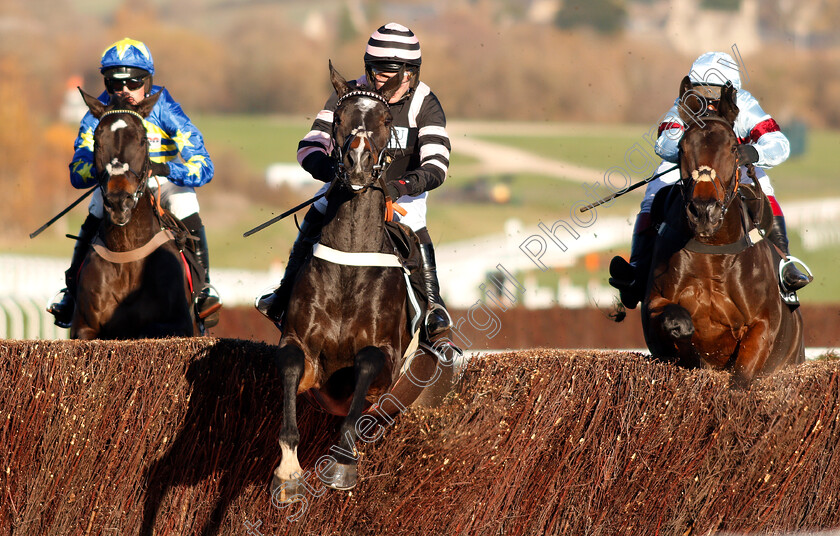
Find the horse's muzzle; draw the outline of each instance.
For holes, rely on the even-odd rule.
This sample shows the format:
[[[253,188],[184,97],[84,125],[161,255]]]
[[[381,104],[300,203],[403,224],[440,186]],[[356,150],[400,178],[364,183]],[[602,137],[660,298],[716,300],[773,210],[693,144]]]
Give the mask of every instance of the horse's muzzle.
[[[720,228],[723,222],[724,214],[724,206],[714,198],[713,200],[694,200],[689,203],[686,208],[687,217],[690,228],[696,235],[704,238],[708,238],[714,235]]]
[[[121,227],[127,225],[131,218],[133,210],[136,206],[134,199],[127,195],[121,195],[115,199],[110,196],[106,196],[104,205],[111,221],[115,225]]]

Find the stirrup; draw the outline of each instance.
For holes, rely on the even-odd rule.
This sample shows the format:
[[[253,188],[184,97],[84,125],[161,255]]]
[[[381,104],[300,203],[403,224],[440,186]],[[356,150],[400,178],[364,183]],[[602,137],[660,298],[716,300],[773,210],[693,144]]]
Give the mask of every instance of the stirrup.
[[[73,312],[71,309],[67,321],[58,317],[61,313],[58,308],[67,298],[69,294],[69,289],[65,287],[54,295],[49,299],[45,308],[46,312],[50,313],[55,317],[54,324],[59,327],[67,329],[71,327]]]
[[[223,305],[222,300],[218,292],[213,285],[208,284],[200,292],[198,301],[199,317],[203,320],[209,317],[220,310]]]
[[[431,336],[437,335],[451,328],[453,322],[449,313],[445,307],[441,304],[432,302],[429,307],[424,318],[424,327],[426,328],[426,332]],[[440,313],[446,322],[445,326],[437,329],[435,333],[431,333],[429,329],[429,323],[431,315],[436,312]]]
[[[272,290],[255,298],[254,307],[263,315],[270,320],[276,322],[280,320],[277,318],[273,318],[270,314],[270,310],[277,297],[276,292]]]
[[[809,267],[800,259],[791,255],[787,255],[787,259],[780,259],[778,270],[779,281],[780,285],[785,292],[795,292],[795,290],[788,289],[784,282],[784,270],[789,265],[796,267],[794,263],[800,264],[805,270],[809,279],[809,283],[814,279],[813,275]]]

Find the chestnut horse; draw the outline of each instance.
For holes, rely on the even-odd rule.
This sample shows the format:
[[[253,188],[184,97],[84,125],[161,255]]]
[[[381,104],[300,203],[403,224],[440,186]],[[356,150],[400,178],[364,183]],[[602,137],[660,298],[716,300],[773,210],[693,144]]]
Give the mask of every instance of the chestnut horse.
[[[337,442],[315,474],[333,489],[351,489],[356,485],[358,453],[356,439],[368,441],[382,434],[382,425],[376,424],[372,412],[388,417],[413,402],[425,386],[436,380],[438,360],[422,350],[408,351],[416,334],[409,330],[406,274],[385,231],[387,204],[382,176],[385,151],[391,136],[391,114],[388,102],[403,78],[402,70],[378,91],[369,86],[353,87],[330,65],[330,77],[338,98],[333,115],[332,152],[338,163],[338,172],[327,195],[329,201],[320,241],[294,283],[277,354],[283,390],[283,424],[278,438],[283,457],[274,472],[271,491],[273,500],[292,502],[306,491],[297,454],[300,438],[296,418],[298,394],[306,393],[326,411],[344,417]],[[405,367],[411,367],[412,381],[405,381]]]
[[[800,312],[783,303],[779,288],[775,247],[757,231],[739,194],[740,171],[737,159],[737,139],[732,127],[738,114],[735,89],[730,86],[723,87],[717,115],[704,115],[705,102],[693,95],[691,82],[686,76],[681,83],[681,117],[687,126],[680,144],[681,189],[674,188],[670,199],[677,198],[666,210],[656,243],[647,296],[642,305],[642,320],[646,342],[654,357],[693,367],[703,366],[731,370],[735,384],[746,385],[759,374],[804,361],[803,324]]]
[[[198,335],[200,330],[191,306],[192,294],[186,281],[184,262],[171,230],[162,228],[161,214],[147,184],[151,173],[147,135],[143,120],[152,110],[160,93],[145,99],[135,107],[114,94],[108,106],[82,91],[82,95],[90,111],[99,121],[94,133],[94,165],[99,174],[98,179],[106,214],[79,273],[79,282],[70,335],[74,339],[119,339]]]

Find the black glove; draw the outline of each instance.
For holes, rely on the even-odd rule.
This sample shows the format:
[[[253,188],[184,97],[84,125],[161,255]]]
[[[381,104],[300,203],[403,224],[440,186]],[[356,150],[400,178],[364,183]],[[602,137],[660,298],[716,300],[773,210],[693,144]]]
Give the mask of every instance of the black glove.
[[[409,188],[411,178],[407,176],[402,179],[391,181],[386,184],[386,193],[394,201],[405,195],[411,195]]]
[[[303,165],[304,169],[310,173],[314,179],[324,182],[329,182],[336,178],[336,163],[334,159],[323,153],[316,152],[308,156],[304,159]]]
[[[756,163],[759,159],[759,155],[757,149],[753,145],[749,144],[738,144],[737,149],[738,165],[744,165]]]
[[[165,177],[169,176],[170,172],[170,168],[168,164],[169,163],[151,162],[151,166],[152,175]]]

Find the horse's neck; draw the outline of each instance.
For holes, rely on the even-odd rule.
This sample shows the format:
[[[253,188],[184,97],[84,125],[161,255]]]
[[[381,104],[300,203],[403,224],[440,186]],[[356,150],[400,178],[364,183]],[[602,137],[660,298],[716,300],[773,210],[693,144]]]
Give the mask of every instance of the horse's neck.
[[[102,234],[102,239],[108,249],[115,251],[128,251],[141,247],[150,241],[161,228],[155,213],[155,209],[151,202],[147,191],[139,200],[137,205],[132,212],[131,218],[126,225],[121,227],[111,223],[107,215],[103,221]]]
[[[384,203],[381,192],[371,189],[364,193],[356,195],[342,203],[337,207],[334,217],[330,218],[323,228],[320,241],[326,246],[345,252],[379,252],[383,250],[384,240],[384,220],[385,214]]]

